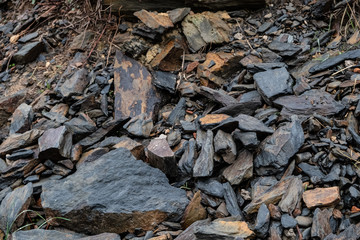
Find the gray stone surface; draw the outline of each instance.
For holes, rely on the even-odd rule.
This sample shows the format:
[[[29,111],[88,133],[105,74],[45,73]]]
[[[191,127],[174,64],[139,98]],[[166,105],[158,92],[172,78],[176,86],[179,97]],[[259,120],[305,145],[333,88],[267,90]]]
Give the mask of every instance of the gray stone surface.
[[[270,133],[270,134],[274,133],[274,130],[271,128],[267,126],[261,121],[254,117],[247,115],[243,114],[239,114],[235,119],[237,120],[239,124],[238,127],[240,130],[248,132],[253,132]]]
[[[72,76],[63,83],[59,89],[60,94],[64,97],[70,97],[76,95],[81,95],[86,87],[89,83],[89,79],[87,77],[87,70],[83,68],[78,70],[72,75]]]
[[[288,163],[290,158],[300,149],[304,142],[304,135],[302,127],[300,122],[296,116],[292,117],[292,122],[285,125],[277,129],[274,134],[265,139],[261,144],[261,149],[262,149],[255,159],[254,164],[256,172],[260,175],[269,175],[281,172],[284,170]]]
[[[265,238],[268,233],[269,228],[270,224],[270,212],[266,205],[266,204],[262,203],[260,207],[258,213],[255,224],[254,229],[254,230],[258,237]]]
[[[10,129],[10,134],[19,133],[23,133],[29,130],[30,130],[31,125],[33,120],[34,114],[31,106],[27,105],[26,103],[22,103],[14,112],[12,117]]]
[[[270,70],[263,72],[256,73],[253,77],[255,81],[257,89],[265,101],[269,104],[271,104],[271,101],[277,97],[279,97],[282,95],[291,94],[292,90],[293,80],[290,75],[286,68],[277,68],[279,69]]]
[[[37,37],[38,35],[38,33],[36,32],[32,32],[34,33],[30,33],[22,37],[17,41],[20,43],[25,43]]]
[[[14,62],[15,62],[18,64],[25,64],[33,61],[37,58],[39,54],[45,50],[45,47],[43,42],[32,42],[34,43],[29,43],[25,45],[16,53],[14,55],[12,58]]]
[[[39,158],[44,159],[58,160],[70,157],[72,144],[72,134],[68,130],[66,126],[62,126],[55,129],[50,129],[44,132],[44,134],[40,137],[38,141],[39,147]]]
[[[10,193],[8,193],[1,203],[0,208],[0,227],[2,231],[6,232],[7,228],[11,231],[16,229],[21,226],[24,220],[26,214],[20,214],[17,218],[17,215],[28,208],[30,204],[31,196],[33,192],[33,188],[31,183],[30,183],[22,187],[17,188]]]
[[[123,148],[119,148],[110,152],[93,162],[86,163],[73,174],[62,180],[46,182],[43,186],[43,191],[41,197],[46,216],[60,216],[68,218],[72,222],[62,221],[61,224],[68,228],[81,232],[94,234],[105,232],[121,233],[139,228],[146,230],[151,230],[159,223],[167,219],[171,221],[179,220],[188,202],[184,191],[170,186],[166,177],[159,169],[152,168],[142,161],[138,161],[132,156],[131,152]]]
[[[214,164],[214,157],[213,136],[213,132],[210,130],[208,130],[206,135],[206,139],[203,144],[202,147],[200,154],[195,163],[193,170],[193,176],[196,177],[204,177],[211,176],[213,172]]]

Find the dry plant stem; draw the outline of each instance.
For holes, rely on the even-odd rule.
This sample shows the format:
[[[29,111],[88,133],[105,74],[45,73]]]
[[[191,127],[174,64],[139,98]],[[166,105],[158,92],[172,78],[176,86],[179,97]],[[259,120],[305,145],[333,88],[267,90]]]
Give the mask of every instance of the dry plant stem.
[[[332,74],[331,77],[332,77],[336,75],[349,68],[351,68],[357,65],[352,65],[347,67],[346,67]]]
[[[359,29],[360,29],[360,25],[358,21],[357,20],[356,16],[352,8],[349,4],[348,2],[347,4],[351,12],[351,14],[353,17],[355,22]]]

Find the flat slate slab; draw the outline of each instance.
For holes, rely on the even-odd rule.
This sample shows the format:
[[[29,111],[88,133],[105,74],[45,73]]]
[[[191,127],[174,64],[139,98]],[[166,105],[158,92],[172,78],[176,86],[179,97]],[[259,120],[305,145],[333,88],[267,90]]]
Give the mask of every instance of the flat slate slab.
[[[152,118],[155,106],[161,101],[155,88],[152,84],[152,76],[148,70],[145,67],[135,60],[128,57],[119,51],[116,52],[114,71],[115,104],[115,119],[124,119],[130,117],[134,117],[144,113],[146,114],[147,118]]]
[[[124,148],[119,148],[104,155],[95,161],[86,163],[73,174],[65,179],[54,181],[50,181],[44,184],[41,199],[47,217],[65,217],[72,221],[61,221],[61,225],[72,230],[89,234],[97,234],[105,232],[122,233],[140,228],[144,230],[151,230],[161,222],[165,220],[176,221],[180,219],[188,203],[185,191],[174,187],[170,186],[166,177],[160,170],[151,167],[142,161],[136,160],[132,155],[130,151]]]

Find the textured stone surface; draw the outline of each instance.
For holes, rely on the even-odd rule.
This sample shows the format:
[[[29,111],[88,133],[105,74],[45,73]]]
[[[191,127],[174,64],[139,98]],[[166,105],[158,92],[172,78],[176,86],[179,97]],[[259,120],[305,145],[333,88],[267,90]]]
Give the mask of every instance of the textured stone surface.
[[[14,62],[15,62],[18,64],[25,64],[33,61],[37,58],[39,54],[45,50],[45,47],[43,42],[32,42],[34,43],[29,43],[24,46],[16,53],[14,55],[12,58]]]
[[[254,230],[258,237],[260,237],[265,238],[268,233],[269,228],[270,224],[270,214],[269,210],[265,204],[261,204],[261,205],[259,209],[255,224],[254,229]]]
[[[254,78],[257,88],[257,89],[265,101],[269,104],[271,104],[271,101],[278,97],[282,95],[291,94],[292,90],[293,81],[291,77],[286,68],[278,68],[280,69],[270,70],[254,74],[253,78]]]
[[[40,137],[38,141],[39,147],[39,158],[44,159],[59,160],[65,158],[69,158],[71,154],[72,140],[72,135],[64,125],[60,127],[55,129],[50,129],[44,132],[44,134]]]
[[[214,157],[213,136],[213,132],[209,129],[206,134],[206,138],[202,146],[201,152],[200,152],[199,156],[196,161],[193,170],[193,176],[196,177],[204,177],[211,176],[213,172],[214,164]]]
[[[186,208],[184,213],[183,218],[181,223],[183,228],[185,229],[187,228],[196,221],[205,219],[207,215],[206,209],[201,205],[201,195],[199,190],[198,192],[196,192],[189,204]]]
[[[195,52],[202,48],[211,43],[218,44],[229,41],[230,28],[228,26],[216,13],[204,12],[206,13],[192,14],[186,16],[182,23],[183,32],[186,37],[189,44],[191,50]]]
[[[224,178],[228,181],[233,185],[237,185],[239,184],[244,180],[251,178],[253,175],[253,157],[252,153],[246,150],[245,150],[241,152],[240,152],[237,157],[235,162],[231,165],[226,168],[223,173]]]
[[[26,214],[22,214],[18,217],[16,216],[20,213],[25,210],[27,210],[30,204],[31,198],[30,198],[33,192],[33,187],[31,183],[30,183],[25,186],[17,188],[10,193],[8,193],[1,203],[0,208],[0,227],[2,231],[6,232],[8,226],[12,232],[13,231],[18,228],[22,225],[25,218]]]
[[[238,116],[233,119],[236,119],[238,122],[238,128],[243,131],[250,132],[271,133],[269,134],[274,133],[274,130],[267,126],[261,121],[254,117],[247,115],[243,114],[239,114]]]
[[[146,68],[138,62],[124,55],[119,51],[116,52],[114,71],[115,105],[115,119],[124,119],[130,117],[134,117],[144,113],[147,119],[152,118],[156,104],[160,102],[159,96],[152,84],[152,76]]]
[[[64,239],[69,240],[77,239],[80,240],[120,240],[120,236],[116,234],[112,233],[105,233],[97,235],[91,236],[84,236],[83,234],[62,232],[55,230],[54,230],[32,229],[34,230],[22,231],[18,231],[12,234],[12,239],[15,240],[53,240],[57,239],[60,240]]]
[[[314,238],[318,238],[323,239],[332,232],[331,226],[330,223],[330,218],[332,215],[332,209],[325,209],[321,210],[320,208],[317,208],[314,212],[313,222],[311,230],[311,237]]]
[[[72,76],[63,83],[59,89],[60,94],[64,97],[70,97],[76,95],[81,95],[82,93],[89,83],[89,78],[87,78],[87,70],[84,68],[77,70]]]
[[[40,136],[42,135],[43,131],[38,129],[34,129],[21,134],[14,134],[7,138],[0,146],[0,155],[4,155],[20,148],[28,146],[32,144],[37,141]]]
[[[335,101],[332,95],[324,91],[313,89],[308,91],[307,91],[299,96],[285,96],[277,98],[274,103],[283,107],[281,114],[286,116],[290,116],[295,114],[298,115],[303,115],[308,116],[316,113],[324,116],[333,115],[339,112],[345,108],[340,102]]]
[[[223,160],[228,163],[230,164],[234,162],[237,154],[236,148],[236,144],[231,136],[232,135],[221,130],[218,130],[218,131],[214,138],[214,146],[215,152],[222,156]]]
[[[280,172],[284,170],[287,165],[289,160],[300,148],[304,142],[304,135],[302,127],[300,122],[295,115],[292,119],[292,122],[278,128],[274,133],[274,134],[265,139],[261,144],[261,151],[254,160],[254,164],[256,172],[260,175],[267,175]]]
[[[308,208],[323,207],[330,206],[336,204],[340,201],[340,194],[339,187],[332,187],[328,188],[317,188],[312,190],[308,190],[303,193],[303,199],[305,203]]]
[[[34,114],[31,106],[27,105],[28,104],[23,103],[14,111],[11,122],[10,130],[10,134],[19,133],[23,133],[29,130],[30,130],[31,125],[33,120]]]
[[[26,96],[26,91],[20,91],[8,96],[4,96],[0,98],[0,126],[1,126],[8,121],[8,119],[11,115],[21,103],[25,100]]]
[[[110,152],[93,162],[85,164],[73,174],[65,179],[56,181],[50,181],[44,184],[41,199],[47,217],[52,216],[60,216],[72,219],[71,223],[63,220],[61,224],[68,228],[81,232],[94,234],[106,232],[122,233],[128,231],[134,231],[136,227],[145,230],[151,230],[159,223],[166,219],[173,220],[179,220],[188,202],[184,191],[170,186],[166,177],[160,170],[150,167],[142,161],[138,161],[132,156],[130,151],[120,148]]]

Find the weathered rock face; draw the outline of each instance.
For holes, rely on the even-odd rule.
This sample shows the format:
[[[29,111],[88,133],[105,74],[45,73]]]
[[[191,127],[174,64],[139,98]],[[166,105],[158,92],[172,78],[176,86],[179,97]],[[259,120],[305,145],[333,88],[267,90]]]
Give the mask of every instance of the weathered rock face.
[[[215,13],[205,12],[207,13],[195,14],[191,14],[186,17],[182,23],[183,31],[188,41],[191,50],[195,52],[196,51],[210,43],[217,44],[229,41],[229,37],[230,29],[226,23]]]
[[[278,68],[280,69],[270,70],[254,74],[254,79],[258,90],[261,95],[266,102],[270,104],[273,99],[282,95],[291,94],[292,92],[292,87],[293,81],[291,77],[286,68]]]
[[[60,127],[55,129],[50,129],[44,132],[44,134],[40,137],[38,141],[39,145],[39,158],[44,159],[58,160],[65,158],[69,158],[71,154],[72,140],[72,135],[64,125]]]
[[[22,103],[14,112],[12,118],[10,129],[10,134],[17,133],[21,133],[25,132],[29,130],[33,120],[34,115],[31,106],[27,105],[28,104]]]
[[[115,119],[123,119],[140,115],[141,113],[145,113],[147,118],[153,118],[154,108],[160,101],[159,96],[152,84],[152,77],[148,70],[142,65],[136,61],[124,55],[119,51],[116,53],[114,78],[115,98]]]
[[[26,96],[26,92],[24,91],[20,91],[16,93],[9,96],[3,97],[0,98],[0,126],[7,122],[8,119],[11,115],[16,109],[24,100]]]
[[[3,232],[7,232],[7,227],[9,227],[11,232],[21,226],[25,218],[25,214],[21,214],[18,218],[17,215],[28,208],[30,204],[31,196],[33,192],[33,188],[31,182],[25,186],[21,187],[14,190],[5,197],[1,203],[0,208],[0,227]]]
[[[11,151],[16,150],[20,148],[25,147],[32,144],[37,141],[40,136],[42,135],[43,131],[38,129],[34,129],[21,134],[14,134],[10,137],[5,140],[0,146],[0,155],[4,155],[11,152]]]
[[[308,116],[316,113],[324,116],[333,115],[339,112],[344,109],[344,106],[340,103],[334,100],[331,94],[320,90],[313,89],[305,92],[299,96],[286,96],[280,97],[274,101],[275,104],[283,106],[281,114],[286,116],[290,116],[295,114],[298,115],[303,115]]]
[[[33,61],[37,58],[39,54],[45,50],[45,47],[43,42],[32,42],[34,43],[29,43],[22,47],[13,57],[14,62],[18,63],[19,64],[25,64]]]
[[[214,157],[213,136],[213,132],[209,129],[206,134],[206,138],[204,142],[202,147],[201,152],[195,163],[193,170],[193,176],[196,177],[202,177],[211,176],[214,166]]]
[[[138,161],[132,156],[130,151],[120,148],[110,152],[93,162],[84,164],[77,172],[63,180],[46,182],[43,186],[43,192],[41,196],[43,206],[47,216],[60,216],[72,219],[71,223],[64,220],[61,224],[76,231],[94,234],[106,232],[122,233],[128,231],[134,231],[136,227],[147,231],[166,219],[173,220],[179,220],[188,202],[184,191],[170,186],[166,177],[161,171],[150,167],[142,161]]]
[[[289,160],[300,148],[304,142],[304,135],[302,127],[300,121],[294,116],[291,123],[287,123],[286,125],[279,128],[274,132],[274,134],[267,138],[261,143],[262,147],[262,151],[258,154],[254,161],[254,165],[257,173],[260,175],[267,175],[282,172],[287,165]]]
[[[34,230],[22,231],[18,231],[12,234],[12,239],[15,240],[36,240],[40,239],[45,240],[60,239],[73,240],[77,239],[82,240],[120,240],[120,236],[116,234],[112,233],[105,233],[93,236],[84,236],[83,234],[62,232],[54,230],[32,229]]]
[[[251,178],[253,175],[253,155],[249,151],[245,150],[238,154],[236,161],[231,165],[226,168],[223,173],[224,178],[227,180],[233,185],[237,185],[241,183],[244,180]]]
[[[305,203],[308,208],[322,207],[329,206],[337,204],[340,200],[340,195],[339,188],[337,187],[331,187],[329,188],[318,188],[311,190],[305,191],[303,195],[303,199]]]
[[[84,90],[89,83],[89,79],[87,77],[87,70],[83,68],[83,69],[78,70],[74,73],[72,77],[66,80],[59,89],[60,94],[64,97],[70,97],[76,95],[81,95]]]

